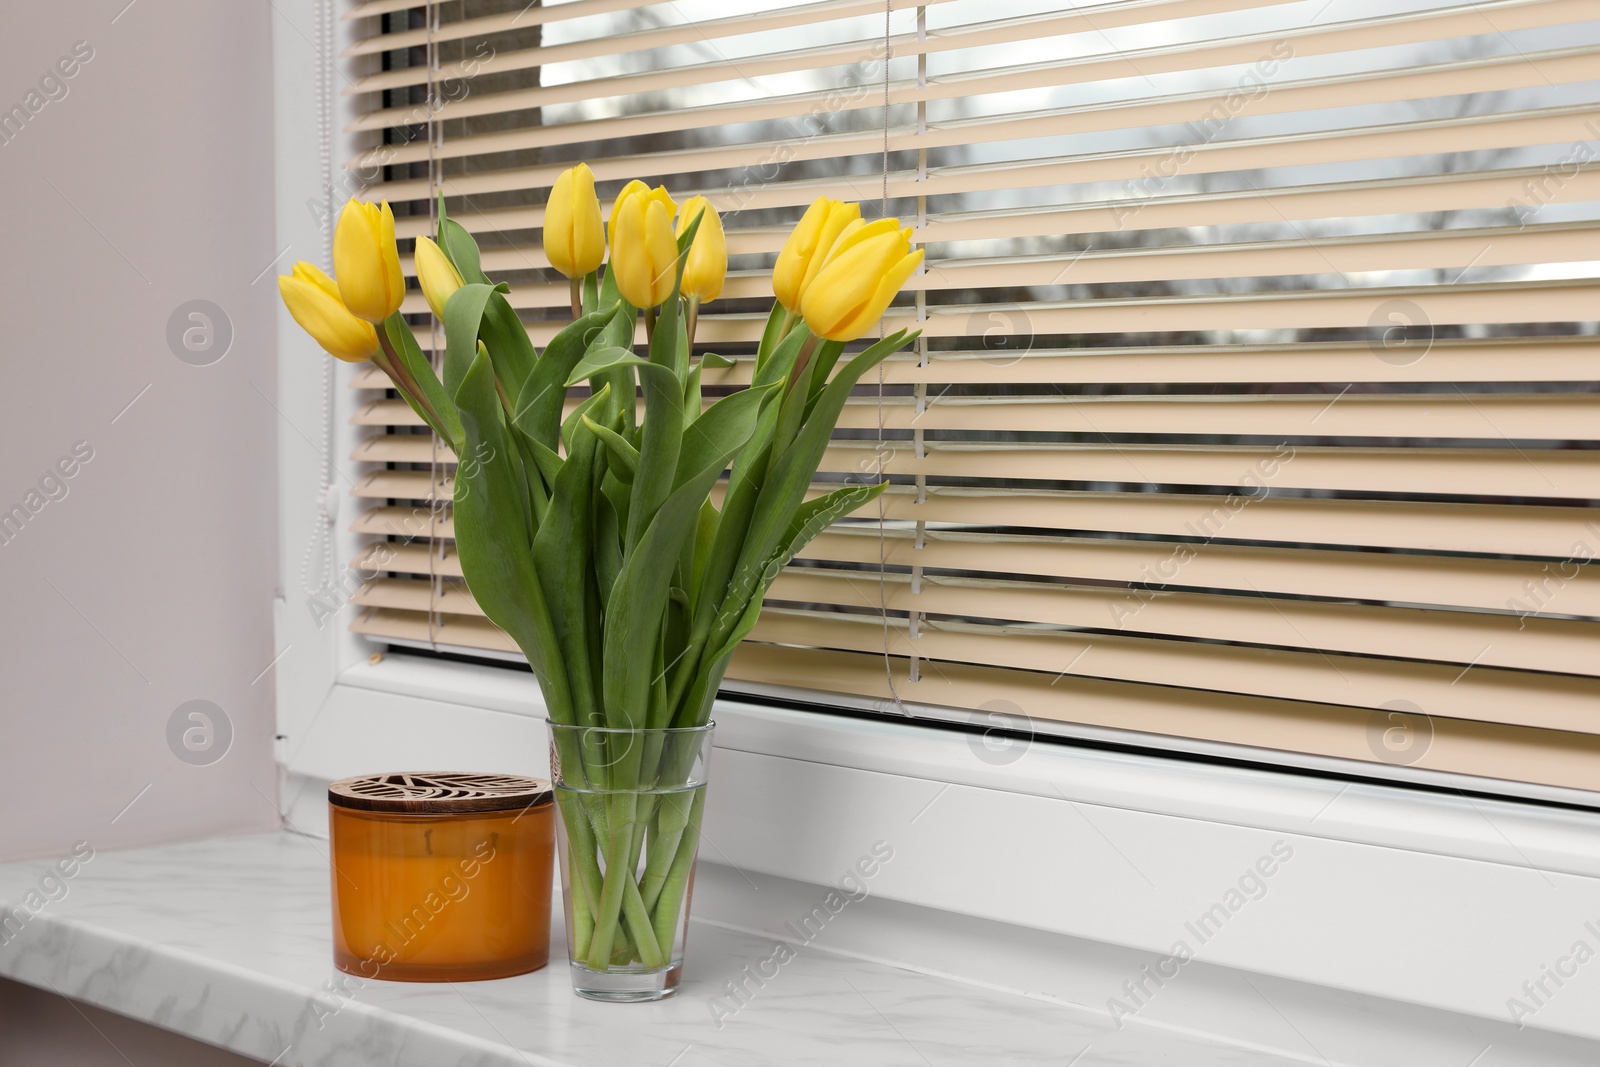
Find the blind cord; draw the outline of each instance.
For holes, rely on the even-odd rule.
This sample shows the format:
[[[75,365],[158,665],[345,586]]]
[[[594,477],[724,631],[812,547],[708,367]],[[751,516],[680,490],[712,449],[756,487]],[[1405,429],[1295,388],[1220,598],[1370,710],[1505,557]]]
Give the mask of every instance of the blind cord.
[[[334,534],[338,502],[334,492],[333,437],[334,360],[325,358],[322,362],[322,464],[312,535],[302,560],[301,581],[306,596],[320,595],[331,582],[335,567]],[[318,129],[321,176],[324,201],[320,224],[322,242],[321,257],[323,270],[332,274],[333,178],[331,151],[333,115],[333,60],[334,22],[332,0],[318,0],[317,15],[321,62],[318,71]]]
[[[909,716],[910,712],[899,694],[893,672],[891,654],[891,629],[887,606],[887,578],[886,493],[879,495],[877,503],[879,563],[878,586],[883,642],[883,661],[888,690],[895,709],[900,714]],[[880,217],[888,217],[889,192],[890,120],[890,59],[893,0],[885,0],[883,41],[882,156],[882,180],[880,200]],[[880,482],[884,479],[885,421],[884,399],[886,379],[885,364],[880,362],[877,369],[875,475]],[[885,328],[880,320],[878,330],[880,339],[884,336]]]
[[[428,212],[430,231],[437,232],[437,197],[442,184],[435,152],[443,136],[443,122],[435,122],[437,101],[436,90],[437,55],[435,37],[438,29],[436,4],[431,0],[425,3],[427,81],[425,106],[428,110],[427,128],[429,193]],[[437,572],[437,564],[444,550],[437,528],[443,505],[439,495],[441,471],[438,436],[430,431],[429,526],[429,582],[428,639],[432,650],[438,651],[437,633],[442,579]],[[438,318],[430,314],[431,342],[430,361],[434,363],[436,373],[440,338]]]

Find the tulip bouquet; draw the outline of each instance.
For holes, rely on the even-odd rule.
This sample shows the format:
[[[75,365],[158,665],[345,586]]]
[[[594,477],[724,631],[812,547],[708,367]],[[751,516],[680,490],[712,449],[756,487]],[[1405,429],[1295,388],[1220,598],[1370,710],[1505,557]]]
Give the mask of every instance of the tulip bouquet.
[[[845,358],[845,346],[870,332],[923,257],[896,219],[863,222],[858,206],[822,198],[812,204],[783,247],[772,273],[776,298],[754,357],[749,387],[705,404],[701,372],[731,362],[693,349],[699,309],[722,292],[728,257],[720,218],[702,196],[677,206],[664,188],[630,182],[616,198],[605,226],[587,165],[562,173],[545,209],[544,246],[551,265],[569,279],[573,319],[538,353],[499,284],[484,276],[475,240],[439,206],[437,237],[416,239],[416,274],[447,341],[438,374],[399,312],[404,287],[390,208],[351,201],[339,219],[332,252],[337,282],[305,262],[279,280],[283,297],[295,319],[335,358],[374,361],[428,426],[461,457],[454,492],[456,550],[468,585],[482,610],[518,643],[537,677],[555,731],[562,779],[596,791],[585,801],[561,799],[568,847],[572,959],[592,969],[667,967],[681,943],[680,923],[697,841],[703,790],[674,790],[691,772],[669,743],[627,740],[630,732],[703,727],[733,651],[757,620],[765,591],[784,565],[827,525],[877,496],[885,485],[849,485],[812,499],[808,491],[845,402],[863,375],[916,336],[900,330]],[[570,728],[594,728],[604,740],[571,739]],[[633,350],[641,312],[647,337],[643,356]],[[720,508],[712,491],[727,472]]]

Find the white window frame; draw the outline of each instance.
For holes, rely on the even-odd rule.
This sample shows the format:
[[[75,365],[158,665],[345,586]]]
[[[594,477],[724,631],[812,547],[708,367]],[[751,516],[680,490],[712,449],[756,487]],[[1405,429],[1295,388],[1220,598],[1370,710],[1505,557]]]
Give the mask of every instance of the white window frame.
[[[1260,841],[1283,835],[1338,874],[1285,908],[1281,932],[1220,947],[1212,962],[1499,1019],[1519,977],[1538,976],[1540,960],[1565,947],[1550,908],[1513,906],[1506,893],[1539,894],[1555,879],[1594,890],[1600,863],[1592,843],[1600,815],[1526,803],[1066,744],[1040,736],[1013,764],[990,763],[974,754],[979,735],[893,719],[818,715],[723,698],[716,703],[718,764],[708,802],[714,862],[815,883],[830,883],[855,859],[860,843],[784,832],[769,824],[797,812],[868,826],[898,826],[965,856],[982,856],[986,877],[951,879],[931,851],[895,866],[897,882],[884,893],[930,907],[1165,953],[1168,946],[1133,870],[1096,850],[1163,841],[1179,826],[1184,847],[1199,855],[1257,851]],[[324,356],[280,308],[276,403],[286,422],[279,439],[280,577],[275,616],[278,756],[288,773],[315,780],[386,769],[475,768],[540,773],[546,766],[542,702],[531,675],[482,665],[375,653],[381,646],[348,631],[353,606],[318,624],[302,586],[303,561],[319,510]],[[319,260],[323,242],[315,210],[323,183],[316,115],[316,0],[279,0],[274,6],[276,215],[282,271],[296,258]],[[1072,907],[1024,843],[1036,826],[1063,811],[1065,802],[1098,836],[1063,837],[1059,848],[1075,860],[1073,899],[1101,901],[1097,907]],[[348,422],[350,365],[333,362],[335,466],[354,477],[349,456],[360,435]],[[1429,936],[1481,926],[1490,916],[1497,925],[1493,942],[1475,943],[1469,969],[1450,953],[1430,953]],[[1294,922],[1332,922],[1344,926],[1349,948],[1306,954],[1294,935]],[[335,477],[338,515],[332,529],[337,560],[352,560],[363,539],[347,531],[354,506],[345,478]],[[1416,956],[1400,968],[1375,967],[1366,946],[1372,930],[1391,930],[1412,923],[1394,951]],[[1537,1023],[1600,1038],[1600,1019],[1566,1021],[1557,1004]],[[1427,915],[1360,888],[1398,885],[1431,904]],[[331,149],[335,173],[356,147],[336,132]],[[352,98],[337,96],[333,127],[344,127]]]

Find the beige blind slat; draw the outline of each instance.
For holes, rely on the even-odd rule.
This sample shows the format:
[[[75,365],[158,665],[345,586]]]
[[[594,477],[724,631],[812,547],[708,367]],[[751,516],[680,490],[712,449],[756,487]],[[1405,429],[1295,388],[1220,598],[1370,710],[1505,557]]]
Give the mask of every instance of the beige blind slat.
[[[1487,323],[1505,324],[1583,321],[1600,296],[1600,283],[1588,278],[1575,280],[1491,283],[1442,287],[1410,287],[1288,291],[1184,297],[1171,296],[1083,301],[1033,301],[1024,306],[1013,303],[973,303],[956,308],[932,307],[923,321],[892,308],[885,320],[885,329],[919,328],[930,338],[969,338],[997,316],[1024,324],[1026,335],[1117,334],[1131,328],[1150,333],[1367,327],[1375,312],[1388,307],[1414,307],[1432,327]],[[757,342],[766,319],[763,313],[707,313],[701,315],[697,339],[712,347]],[[559,320],[532,320],[527,329],[537,345],[547,344],[565,323]],[[432,346],[431,329],[419,326],[416,336],[426,349]],[[635,341],[643,342],[642,324]]]
[[[882,558],[894,568],[920,566],[927,570],[970,571],[979,567],[998,573],[1147,588],[1164,582],[1191,588],[1517,613],[1519,598],[1506,596],[1508,589],[1536,588],[1551,578],[1548,566],[1537,561],[1447,558],[1430,559],[1425,567],[1410,553],[1354,553],[1211,543],[1198,546],[1187,542],[1026,537],[956,531],[894,532],[882,544],[874,528],[842,526],[822,535],[799,555],[801,559],[874,565]],[[452,546],[433,553],[420,544],[388,544],[366,550],[358,566],[402,573],[461,575]],[[444,542],[454,537],[450,515],[434,520],[425,512],[398,506],[381,506],[364,511],[351,528],[384,537],[414,537],[427,531]],[[1570,615],[1600,617],[1600,571],[1576,569],[1562,587],[1563,606]]]
[[[1594,75],[1596,51],[1582,48],[1508,58],[1323,78],[1277,86],[1251,107],[1251,115],[1264,115],[1485,91],[1502,91],[1555,82],[1583,82]],[[436,145],[385,146],[349,160],[352,170],[424,160],[511,152],[711,128],[733,122],[777,122],[805,117],[827,103],[824,95],[778,101],[640,115],[484,136]],[[1226,106],[1237,87],[1218,93],[1194,93],[1174,98],[1001,115],[974,120],[961,120],[890,136],[890,149],[946,147],[1188,122]],[[835,134],[793,143],[777,141],[705,152],[700,166],[747,166],[758,157],[771,158],[781,149],[797,158],[822,158],[861,154],[882,146],[881,134]],[[1015,70],[982,80],[911,86],[890,94],[891,105],[1059,86],[1058,66],[1033,70]]]
[[[1558,24],[1580,14],[1584,0],[1505,0],[1499,3],[1385,16],[1272,34],[1256,34],[1193,45],[1170,45],[1124,51],[1111,58],[1063,59],[1020,69],[1005,88],[995,88],[994,75],[960,75],[916,88],[891,85],[891,101],[903,102],[993,91],[1012,91],[1032,86],[1070,85],[1254,62],[1275,48],[1303,56],[1435,40],[1481,29],[1490,13],[1499,32]],[[651,93],[687,85],[709,85],[799,70],[819,70],[860,61],[861,45],[855,43],[826,50],[799,50],[759,58],[656,70],[506,93],[477,94],[443,104],[438,115],[443,118],[471,117],[635,93]],[[890,48],[897,57],[930,54],[1077,34],[1100,23],[1085,13],[1049,14],[1021,19],[1004,19],[921,37],[912,33],[891,38]],[[409,121],[402,106],[365,115],[346,127],[350,130],[375,130]],[[767,115],[791,114],[784,104],[762,103]],[[745,106],[739,109],[738,120],[761,117],[762,111]],[[827,101],[826,92],[809,99]]]
[[[1429,347],[1426,359],[1403,363],[1375,359],[1372,344],[1224,345],[1103,349],[935,352],[925,365],[914,355],[889,359],[884,365],[887,385],[942,384],[1042,384],[1068,382],[1083,385],[1122,383],[1255,383],[1271,379],[1285,384],[1339,382],[1349,383],[1504,382],[1508,366],[1516,366],[1523,376],[1550,382],[1600,381],[1600,338],[1436,339]],[[705,370],[706,386],[740,386],[749,384],[753,361],[739,358],[733,367]],[[370,364],[351,377],[350,389],[388,389],[389,380]],[[989,326],[1006,327],[1005,318],[997,313]]]
[[[1022,285],[1101,284],[1135,281],[1208,279],[1276,275],[1348,274],[1377,271],[1585,262],[1599,256],[1600,223],[1474,229],[1460,232],[1424,233],[1199,246],[1161,250],[1087,252],[1065,256],[983,260],[949,260],[911,280],[908,291],[1006,287]],[[549,266],[541,250],[515,247],[484,256],[484,270],[538,269]],[[723,298],[770,299],[770,276],[764,272],[731,272],[725,284]],[[571,302],[564,284],[533,285],[518,293],[514,306],[521,308],[560,308]],[[421,295],[411,298],[404,310],[417,315],[427,311]],[[776,253],[782,242],[775,240],[768,251]],[[408,275],[414,274],[410,262],[402,264]]]
[[[980,23],[976,33],[965,27],[935,35],[891,34],[890,45],[893,55],[912,55],[1088,31],[1094,32],[1167,20],[1281,5],[1291,0],[1117,0],[1111,3],[1090,4],[1064,15],[1012,19]],[[849,49],[813,49],[735,64],[729,62],[697,65],[693,81],[666,80],[660,72],[647,72],[598,92],[590,91],[582,99],[623,93],[652,92],[681,85],[701,85],[797,70],[813,70],[860,60],[859,41]],[[721,29],[741,34],[821,21],[882,14],[885,4],[879,0],[851,0],[841,3],[807,5],[762,16],[738,16],[712,24],[700,22],[697,28],[712,34],[678,39],[712,41]],[[667,40],[658,32],[623,35],[562,53],[547,48],[513,51],[496,57],[496,71],[514,71],[559,62],[554,56],[571,59],[620,54],[662,46]],[[422,84],[427,78],[413,69],[404,68],[356,81],[347,92],[366,92]],[[427,34],[413,31],[409,37],[396,33],[359,45],[369,54],[402,46],[413,47],[427,43]],[[488,20],[472,20],[451,31],[448,40],[482,33]],[[925,0],[920,4],[906,0],[891,0],[891,8],[933,7],[951,0]],[[587,7],[585,3],[532,9],[560,17],[570,8]],[[619,0],[593,0],[616,8]],[[958,43],[948,45],[943,39],[958,35]],[[533,24],[524,16],[520,26]]]
[[[1394,123],[1359,131],[1338,130],[1267,137],[1216,140],[1186,144],[1185,173],[1192,174],[1514,148],[1531,145],[1582,142],[1589,125],[1600,119],[1600,108],[1583,104],[1528,112]],[[1042,158],[1028,164],[952,166],[927,173],[899,172],[890,175],[890,196],[942,195],[1098,181],[1132,181],[1174,155],[1170,148]],[[816,160],[882,150],[881,138],[844,135],[811,137],[799,142],[773,141],[714,150],[702,149],[597,158],[591,166],[598,180],[621,180],[641,172],[667,177],[720,169],[770,167],[773,159]],[[891,152],[1000,142],[1055,132],[1048,119],[1021,115],[1012,120],[957,123],[922,134],[913,130],[890,130]],[[496,169],[450,179],[446,192],[466,196],[531,187],[549,188],[564,166]],[[806,204],[831,186],[825,182],[798,181],[763,185],[736,195],[745,209]],[[426,179],[386,182],[385,194],[396,199],[425,198],[428,188]],[[881,186],[864,180],[858,187],[844,186],[853,196],[868,197]]]
[[[1260,448],[1161,448],[1149,446],[1039,445],[1028,447],[925,445],[922,457],[904,447],[882,456],[881,473],[889,476],[976,480],[1010,480],[1240,487],[1248,496],[1274,489],[1342,490],[1351,492],[1519,496],[1582,500],[1600,497],[1600,452],[1458,449]],[[363,462],[432,463],[434,450],[427,437],[401,435],[367,440],[350,457]],[[825,452],[821,472],[855,478],[880,469],[878,449],[840,445]],[[454,456],[441,448],[438,462],[454,463]]]
[[[882,13],[885,5],[881,0],[825,0],[819,3],[791,5],[768,11],[664,26],[619,38],[605,37],[567,46],[553,45],[531,50],[522,62],[523,67],[546,65],[619,53],[814,24],[818,22]],[[517,12],[462,20],[433,31],[415,30],[392,32],[360,42],[345,49],[345,56],[363,55],[471,37],[486,37],[546,21],[552,14],[559,18],[599,13],[600,4],[592,9],[566,13],[562,4],[549,7],[532,6]],[[894,7],[933,6],[951,0],[888,0]],[[351,92],[364,92],[376,88],[392,88],[402,83],[351,86]]]
[[[1270,751],[1305,752],[1364,762],[1374,761],[1371,723],[1387,724],[1371,710],[1149,686],[1067,675],[1057,679],[1047,675],[951,663],[911,683],[904,658],[893,660],[895,691],[916,687],[936,706],[1021,708],[1037,718],[1166,737],[1193,738]],[[1511,780],[1534,781],[1592,791],[1600,784],[1594,769],[1600,758],[1600,739],[1588,734],[1538,730],[1439,716],[1431,720],[1431,738],[1409,765],[1422,769]],[[823,683],[893,706],[881,656],[821,650],[805,650],[750,643],[740,650],[728,675],[733,680],[760,681],[813,692]]]

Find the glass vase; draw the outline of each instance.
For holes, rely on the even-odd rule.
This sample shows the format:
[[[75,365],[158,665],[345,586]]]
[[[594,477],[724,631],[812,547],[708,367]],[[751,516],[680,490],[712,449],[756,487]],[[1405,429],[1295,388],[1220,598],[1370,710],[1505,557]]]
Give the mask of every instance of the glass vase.
[[[628,729],[551,724],[551,765],[559,816],[557,827],[570,968],[575,993],[588,999],[622,1002],[658,1000],[676,993],[680,981],[714,723],[692,728]]]

